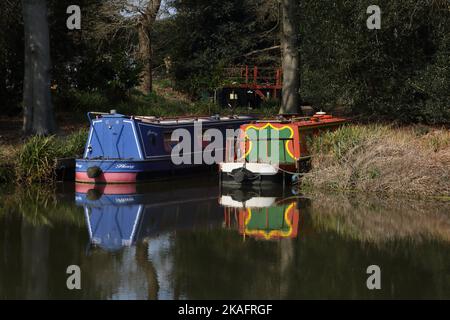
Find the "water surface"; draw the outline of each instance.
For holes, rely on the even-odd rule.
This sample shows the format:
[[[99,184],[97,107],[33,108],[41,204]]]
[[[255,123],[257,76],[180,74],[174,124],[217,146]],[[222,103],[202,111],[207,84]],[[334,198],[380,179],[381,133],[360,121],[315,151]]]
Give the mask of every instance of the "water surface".
[[[450,207],[449,203],[403,199],[382,199],[357,196],[314,194],[300,196],[279,187],[239,190],[235,188],[220,188],[216,179],[198,177],[133,186],[112,186],[93,189],[90,185],[59,184],[55,189],[3,187],[0,191],[0,299],[292,299],[351,299],[450,298]],[[366,270],[371,264],[381,267],[381,290],[368,291]],[[68,290],[66,269],[70,264],[81,267],[81,290]]]

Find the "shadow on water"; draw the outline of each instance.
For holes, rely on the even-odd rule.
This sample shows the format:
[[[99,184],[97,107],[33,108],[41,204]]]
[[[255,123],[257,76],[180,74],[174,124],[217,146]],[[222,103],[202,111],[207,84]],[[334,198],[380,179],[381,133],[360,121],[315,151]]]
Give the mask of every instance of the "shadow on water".
[[[416,298],[450,298],[450,203],[404,199],[384,199],[351,195],[314,194],[299,196],[276,187],[245,189],[219,187],[215,179],[196,178],[191,180],[173,180],[142,185],[124,185],[95,187],[88,185],[59,185],[55,191],[38,188],[0,190],[0,298],[137,299],[204,299],[227,298],[231,299]],[[82,290],[69,291],[66,286],[68,265],[80,265],[82,272]],[[368,291],[366,268],[371,265],[379,265],[382,273],[382,290]]]

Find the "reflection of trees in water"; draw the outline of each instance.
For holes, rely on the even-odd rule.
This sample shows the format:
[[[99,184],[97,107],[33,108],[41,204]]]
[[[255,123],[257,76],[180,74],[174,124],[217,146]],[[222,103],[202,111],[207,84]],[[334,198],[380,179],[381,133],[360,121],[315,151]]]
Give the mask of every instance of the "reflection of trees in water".
[[[89,286],[83,290],[86,297],[98,299],[144,299],[157,300],[159,288],[157,272],[148,256],[148,244],[145,242],[132,247],[124,248],[116,252],[108,252],[98,248],[94,248],[92,252],[87,256],[83,257],[82,268],[85,281]]]
[[[175,285],[184,297],[191,299],[270,299],[376,298],[450,298],[450,281],[448,277],[450,258],[449,246],[442,233],[445,227],[436,224],[447,221],[448,213],[439,206],[434,207],[429,204],[411,204],[383,202],[371,203],[366,200],[356,201],[357,208],[350,212],[343,211],[338,199],[330,200],[330,205],[335,204],[337,211],[318,210],[325,207],[327,199],[318,199],[312,202],[312,208],[301,209],[302,221],[298,238],[273,241],[260,241],[249,238],[245,240],[235,231],[218,230],[192,233],[180,232],[176,234],[172,251],[175,269]],[[367,278],[366,269],[373,264],[381,265],[383,275],[381,292],[367,290],[366,283]],[[409,226],[401,221],[421,214],[433,219],[422,234],[415,221]],[[370,217],[361,230],[351,217],[359,221],[358,214],[366,215],[375,214],[379,209],[381,217]],[[356,236],[345,235],[346,223],[350,223],[352,232],[357,231]],[[317,222],[330,221],[331,227],[325,228]],[[379,240],[383,239],[383,230],[388,231],[382,246]],[[437,230],[436,238],[427,235]],[[410,241],[418,234],[420,241]],[[367,208],[367,213],[361,212],[361,208]],[[337,221],[343,217],[350,220]],[[392,233],[400,231],[397,237]],[[407,207],[411,210],[402,213]],[[400,229],[390,230],[393,226]],[[390,217],[395,213],[399,217]],[[404,224],[396,227],[396,223]]]
[[[271,241],[256,241],[252,239],[248,239],[244,242],[242,237],[234,231],[228,231],[220,230],[195,232],[195,234],[183,232],[177,233],[174,239],[173,249],[175,272],[175,285],[180,294],[190,299],[213,299],[217,298],[232,299],[272,298],[285,298],[291,284],[289,274],[295,254],[293,240]]]
[[[280,279],[280,297],[288,298],[290,280],[290,276],[289,269],[292,264],[294,257],[295,252],[294,251],[294,245],[292,239],[284,239],[279,243],[280,265],[280,273],[279,271]]]
[[[408,198],[382,198],[359,195],[346,196],[342,194],[333,195],[314,194],[313,199],[313,223],[318,228],[336,232],[342,236],[366,242],[380,244],[400,239],[417,242],[427,239],[450,242],[450,203],[441,201],[427,201]]]
[[[63,194],[57,195],[55,192],[55,188],[38,185],[32,185],[25,187],[17,186],[7,192],[0,191],[0,217],[9,214],[19,215],[30,224],[34,226],[40,226],[44,225],[51,226],[56,223],[61,223],[70,224],[78,226],[84,226],[84,217],[80,214],[80,209],[75,206],[73,202],[73,195],[69,194],[70,198],[65,198]]]
[[[15,211],[11,210],[0,217],[0,250],[2,254],[0,260],[0,298],[19,299],[73,298],[78,299],[83,297],[85,291],[69,291],[66,287],[66,268],[71,264],[78,264],[80,260],[80,255],[84,252],[87,236],[84,228],[68,223],[63,223],[57,219],[52,221],[51,225],[35,225],[36,220],[31,219],[24,213],[20,211],[20,207],[16,207]],[[74,207],[74,212],[82,216],[80,210]]]
[[[149,246],[147,241],[142,242],[136,245],[136,252],[135,257],[137,265],[140,267],[145,276],[147,281],[148,295],[148,300],[157,300],[158,298],[159,284],[156,270],[153,264],[149,259],[148,253]]]
[[[314,194],[311,208],[300,208],[301,222],[298,238],[273,241],[262,241],[240,236],[237,230],[226,230],[216,227],[179,230],[167,238],[161,253],[156,252],[160,245],[153,243],[155,250],[150,255],[152,243],[147,241],[113,253],[96,248],[86,251],[89,240],[81,208],[75,207],[71,194],[71,202],[66,202],[57,197],[30,189],[0,197],[0,229],[0,273],[1,277],[0,298],[71,298],[100,299],[125,298],[156,299],[165,290],[168,297],[196,299],[228,298],[233,299],[306,298],[450,298],[449,203],[396,199],[375,199]],[[382,269],[382,292],[369,292],[365,286],[367,265],[378,264]],[[65,270],[69,264],[80,264],[82,271],[82,291],[68,291],[65,286],[67,277]],[[160,241],[164,235],[148,241]],[[207,211],[209,207],[202,207],[199,213]],[[46,220],[34,217],[42,214]]]
[[[23,266],[29,266],[28,271],[22,274],[22,284],[26,289],[21,298],[28,299],[44,299],[48,298],[49,275],[49,231],[47,226],[40,226],[34,227],[27,223],[23,223],[21,230],[21,262]]]

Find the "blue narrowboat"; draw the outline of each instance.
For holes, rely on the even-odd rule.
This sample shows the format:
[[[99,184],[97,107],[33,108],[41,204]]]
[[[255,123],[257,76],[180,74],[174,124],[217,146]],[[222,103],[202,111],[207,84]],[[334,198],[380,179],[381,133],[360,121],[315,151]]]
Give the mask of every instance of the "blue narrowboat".
[[[141,116],[127,116],[111,111],[111,113],[89,113],[90,127],[89,134],[84,153],[83,158],[76,160],[75,181],[83,183],[99,184],[112,183],[133,183],[148,180],[155,177],[163,177],[172,173],[191,172],[195,169],[205,168],[206,164],[197,164],[193,161],[181,164],[174,164],[171,157],[173,147],[180,142],[172,142],[172,133],[178,129],[185,129],[190,133],[193,146],[191,155],[194,159],[195,153],[201,152],[210,143],[203,141],[203,133],[209,129],[219,129],[225,137],[228,129],[237,130],[242,125],[255,120],[252,116],[235,116],[223,117],[219,116],[197,117],[160,118]],[[201,150],[197,152],[194,143],[200,138]],[[194,137],[194,135],[199,135],[196,124],[201,124],[201,137]],[[226,141],[224,141],[222,150],[218,149],[217,152],[224,152]]]

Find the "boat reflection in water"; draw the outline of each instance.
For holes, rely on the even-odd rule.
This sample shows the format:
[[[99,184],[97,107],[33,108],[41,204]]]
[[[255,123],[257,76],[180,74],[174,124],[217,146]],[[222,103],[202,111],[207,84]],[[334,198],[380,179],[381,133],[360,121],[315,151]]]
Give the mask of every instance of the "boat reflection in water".
[[[83,206],[91,244],[107,251],[116,251],[143,241],[176,231],[188,230],[193,231],[203,229],[220,229],[224,226],[228,229],[237,230],[242,236],[265,240],[273,240],[287,238],[296,238],[299,232],[300,212],[300,199],[281,189],[260,190],[252,188],[247,189],[223,188],[213,187],[208,183],[204,186],[200,183],[195,186],[178,189],[170,183],[149,185],[114,185],[94,186],[86,184],[76,184],[76,202],[78,206]]]
[[[143,241],[176,231],[191,230],[198,228],[210,228],[222,226],[222,216],[221,211],[217,204],[217,198],[218,188],[213,188],[209,185],[205,186],[198,182],[195,186],[184,186],[178,190],[171,182],[147,185],[114,185],[94,186],[86,184],[76,184],[76,203],[84,208],[91,244],[108,251],[116,251]]]
[[[263,240],[273,240],[293,238],[297,238],[299,231],[299,224],[301,215],[300,208],[301,199],[283,190],[271,189],[267,190],[255,189],[246,189],[224,188],[219,203],[224,207],[225,217],[225,224],[227,228],[233,229],[237,229],[243,237],[250,237]]]
[[[238,257],[244,252],[255,258],[264,252],[263,256],[280,257],[281,261],[266,261],[277,275],[284,279],[281,283],[288,283],[288,277],[281,277],[292,260],[294,247],[293,239],[298,237],[302,218],[298,198],[282,190],[220,189],[216,182],[198,179],[194,181],[185,181],[181,184],[172,181],[142,185],[114,185],[96,186],[84,184],[76,184],[76,203],[84,208],[86,223],[90,239],[89,254],[83,266],[84,270],[95,270],[92,287],[99,287],[108,292],[115,288],[109,296],[114,299],[182,299],[202,297],[204,292],[209,292],[208,297],[221,298],[230,288],[230,282],[215,278],[217,274],[210,274],[210,268],[222,269],[221,274],[228,268],[245,262]],[[276,282],[264,296],[270,296],[272,291],[281,292],[285,285]],[[247,239],[253,239],[255,243],[261,240],[267,245],[255,248]],[[236,287],[243,297],[251,297],[250,293]],[[197,291],[197,283],[203,283],[202,287]],[[105,263],[106,256],[109,262]]]
[[[132,185],[111,185],[93,188],[87,185],[76,184],[76,200],[77,204],[83,205],[90,239],[92,244],[109,251],[115,251],[120,249],[125,246],[131,246],[136,240],[137,234],[144,209],[143,200],[143,195],[136,194],[136,186]]]
[[[110,298],[115,299],[182,299],[186,297],[175,289],[176,262],[173,253],[175,249],[173,240],[185,233],[222,229],[223,213],[217,201],[218,187],[213,187],[217,184],[207,180],[198,179],[194,181],[170,181],[139,185],[101,185],[76,184],[76,204],[84,208],[86,223],[90,239],[89,258],[83,266],[85,270],[96,270],[92,286],[108,292],[113,288]],[[109,262],[105,263],[105,255]]]

